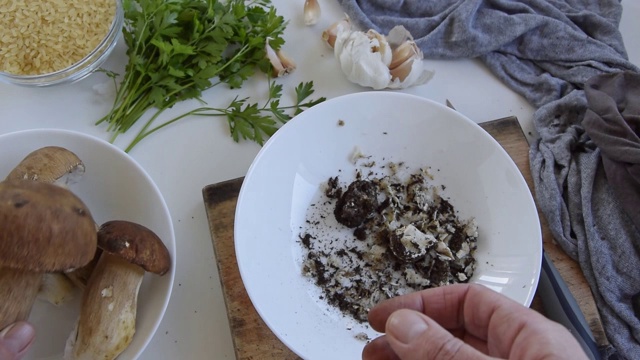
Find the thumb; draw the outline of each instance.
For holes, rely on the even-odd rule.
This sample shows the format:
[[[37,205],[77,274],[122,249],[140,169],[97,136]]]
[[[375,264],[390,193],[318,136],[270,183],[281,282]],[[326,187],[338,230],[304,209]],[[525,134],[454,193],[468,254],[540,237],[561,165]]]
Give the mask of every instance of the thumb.
[[[29,323],[22,321],[23,322],[18,322],[8,326],[0,332],[0,359],[20,359],[26,353],[33,342],[35,335],[35,331],[32,325]]]
[[[467,359],[488,359],[490,358],[460,340],[427,316],[416,311],[405,309],[400,309],[391,314],[386,323],[385,331],[388,342],[396,354],[403,360],[446,359],[460,358]]]

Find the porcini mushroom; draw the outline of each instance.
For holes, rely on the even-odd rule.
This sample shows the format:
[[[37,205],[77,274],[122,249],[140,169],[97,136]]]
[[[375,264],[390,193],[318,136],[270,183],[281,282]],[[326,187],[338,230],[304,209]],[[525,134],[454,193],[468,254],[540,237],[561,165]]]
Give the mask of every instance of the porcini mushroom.
[[[169,270],[171,262],[169,253],[162,241],[153,231],[137,223],[121,220],[114,220],[103,224],[98,231],[98,246],[103,250],[84,291],[79,320],[76,328],[69,337],[65,351],[65,359],[114,359],[129,345],[135,332],[135,325],[138,291],[144,276],[145,270],[162,276]]]
[[[22,180],[35,181],[49,183],[65,187],[76,183],[85,171],[85,167],[81,159],[73,152],[63,147],[57,146],[46,146],[33,151],[23,158],[20,162],[7,176],[7,180]],[[61,273],[45,273],[37,296],[55,305],[59,305],[65,302],[72,297],[73,284],[77,284],[76,279],[73,275],[69,276]]]
[[[0,270],[0,329],[16,321],[27,319],[36,297],[43,273],[69,270],[87,264],[92,258],[96,250],[97,238],[94,221],[89,210],[81,200],[69,190],[52,184],[38,182],[6,180],[0,183]]]

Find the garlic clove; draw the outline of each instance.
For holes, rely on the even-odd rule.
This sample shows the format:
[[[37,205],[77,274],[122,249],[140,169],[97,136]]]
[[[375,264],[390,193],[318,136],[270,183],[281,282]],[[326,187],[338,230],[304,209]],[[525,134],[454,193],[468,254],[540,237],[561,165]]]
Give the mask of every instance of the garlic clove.
[[[317,0],[305,0],[303,12],[305,25],[309,26],[317,23],[321,14],[321,10]]]
[[[292,73],[296,68],[297,67],[295,62],[286,54],[282,50],[278,50],[277,52],[277,56],[279,59],[281,63],[283,70],[278,73],[277,73],[276,77],[278,77],[286,75]]]
[[[421,53],[419,49],[413,40],[407,40],[392,50],[392,60],[388,67],[392,70],[404,64],[409,60],[418,58],[422,59]]]
[[[273,68],[274,73],[279,72],[283,70],[283,67],[281,62],[277,54],[269,44],[270,38],[267,38],[265,44],[265,48],[266,56],[269,60]]]
[[[407,65],[403,64],[396,68],[396,71],[392,70],[389,72],[394,74],[395,76],[388,85],[388,88],[393,89],[401,89],[424,84],[431,80],[434,75],[434,72],[426,69],[424,61],[420,58],[414,58],[407,62]],[[405,67],[410,67],[407,71]]]
[[[402,27],[394,27],[390,33],[393,43],[390,41],[393,47],[392,60],[389,66],[390,72],[392,79],[388,87],[393,89],[402,88],[406,88],[412,86],[421,85],[429,81],[435,73],[424,68],[423,54],[409,33]]]
[[[334,23],[328,28],[324,30],[322,34],[322,40],[330,46],[328,47],[334,48],[337,37],[339,33],[343,32],[347,32],[351,30],[351,23],[349,17],[345,17],[345,18]]]
[[[404,81],[410,73],[415,59],[413,58],[407,58],[406,61],[400,64],[393,68],[390,68],[390,72],[392,79],[399,79],[400,81]]]
[[[276,51],[269,45],[270,38],[267,38],[265,42],[265,48],[266,56],[269,60],[272,66],[272,75],[275,77],[280,77],[288,74],[292,72],[296,69],[296,65],[294,61],[290,58],[281,50]]]

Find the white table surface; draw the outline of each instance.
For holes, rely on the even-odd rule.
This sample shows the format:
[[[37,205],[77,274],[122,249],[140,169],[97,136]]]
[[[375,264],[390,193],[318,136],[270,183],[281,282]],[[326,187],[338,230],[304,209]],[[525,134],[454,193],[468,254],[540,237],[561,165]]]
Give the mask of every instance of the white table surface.
[[[221,118],[197,118],[183,120],[156,133],[139,144],[130,155],[144,167],[159,187],[171,211],[177,244],[177,264],[175,284],[167,311],[155,335],[141,359],[234,359],[234,352],[201,191],[206,185],[243,176],[260,148],[252,142],[236,143],[230,138],[226,121]],[[97,95],[94,86],[107,82],[103,74],[95,74],[80,82],[70,85],[37,89],[0,84],[0,134],[32,128],[57,128],[79,131],[107,140],[109,136],[104,128],[93,125],[96,120],[108,112],[113,97]],[[506,116],[517,116],[527,136],[535,137],[531,122],[533,108],[521,97],[502,84],[476,60],[428,61],[428,66],[437,72],[429,84],[404,91],[443,103],[448,98],[460,112],[477,123]],[[293,87],[302,81],[314,81],[317,96],[330,98],[349,93],[366,90],[351,84],[345,80],[332,56],[332,51],[321,42],[320,33],[343,14],[335,0],[321,0],[322,14],[320,22],[311,28],[302,24],[302,0],[272,0],[278,12],[290,21],[285,36],[286,42],[284,49],[298,64],[298,71],[279,81],[286,87],[283,101],[291,101],[287,96],[293,93]],[[635,0],[625,0],[621,28],[630,59],[634,64],[640,64],[640,43],[636,38],[639,33],[640,3]],[[225,106],[237,94],[262,99],[266,91],[264,78],[249,81],[240,91],[231,91],[222,86],[206,91],[204,98],[211,105]],[[124,44],[122,40],[104,66],[122,74],[126,60]],[[115,146],[125,148],[139,126],[117,140]],[[194,107],[195,103],[182,103],[170,111],[178,113]]]

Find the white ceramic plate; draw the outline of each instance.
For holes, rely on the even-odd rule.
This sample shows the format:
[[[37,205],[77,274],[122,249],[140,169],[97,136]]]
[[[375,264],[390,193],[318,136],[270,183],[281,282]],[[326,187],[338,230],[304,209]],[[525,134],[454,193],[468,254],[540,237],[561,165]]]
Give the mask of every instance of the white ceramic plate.
[[[336,98],[309,109],[286,124],[267,142],[255,159],[246,176],[238,200],[235,224],[235,245],[237,259],[242,279],[255,308],[272,331],[293,351],[304,359],[359,359],[365,342],[354,337],[361,332],[373,338],[377,335],[373,330],[334,311],[320,300],[315,285],[301,275],[302,252],[299,237],[309,206],[319,195],[321,184],[341,170],[340,177],[344,182],[356,170],[349,157],[357,146],[363,154],[378,160],[404,161],[408,166],[416,169],[427,166],[439,170],[435,174],[436,180],[446,185],[446,194],[463,218],[475,217],[479,226],[477,269],[471,281],[485,285],[527,306],[532,300],[539,278],[542,250],[540,224],[531,194],[519,170],[499,144],[480,127],[462,115],[437,103],[411,95],[387,92],[364,92]]]
[[[162,277],[146,273],[139,292],[136,324],[137,328],[136,333],[129,347],[121,354],[120,359],[134,359],[140,355],[154,334],[163,316],[169,301],[175,273],[175,239],[171,217],[160,191],[143,168],[124,152],[105,141],[84,134],[63,130],[43,129],[17,132],[0,136],[0,177],[4,177],[30,152],[44,146],[54,145],[64,147],[77,154],[85,164],[86,172],[76,184],[70,186],[71,190],[83,200],[90,210],[96,222],[100,224],[109,220],[119,219],[137,222],[151,229],[163,240],[171,255],[172,263],[170,271]],[[72,300],[58,307],[37,299],[29,319],[37,328],[37,338],[26,359],[62,359],[65,344],[78,316],[81,297],[81,293],[77,290]]]

